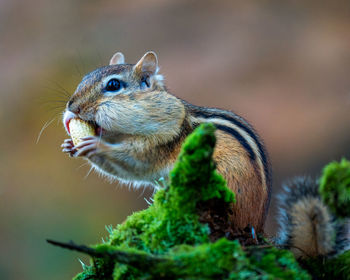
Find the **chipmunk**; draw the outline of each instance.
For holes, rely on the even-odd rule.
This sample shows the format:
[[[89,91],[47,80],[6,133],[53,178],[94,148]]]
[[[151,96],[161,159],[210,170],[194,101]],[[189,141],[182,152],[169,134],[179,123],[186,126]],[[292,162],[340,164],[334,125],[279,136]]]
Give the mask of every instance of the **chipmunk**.
[[[82,157],[88,160],[97,171],[117,180],[138,185],[142,184],[155,185],[155,181],[162,177],[166,179],[175,162],[184,139],[201,123],[209,122],[215,124],[217,141],[213,156],[219,173],[226,179],[228,187],[236,194],[237,202],[233,207],[232,221],[235,227],[243,229],[249,224],[258,232],[262,232],[270,199],[271,181],[271,171],[268,156],[260,137],[246,120],[232,112],[219,109],[195,106],[171,94],[164,85],[163,76],[159,74],[158,59],[156,54],[150,50],[135,64],[125,64],[123,53],[117,52],[111,59],[109,65],[95,70],[85,76],[68,102],[63,119],[64,125],[69,135],[69,123],[71,119],[78,118],[90,122],[96,129],[97,136],[84,137],[81,143],[74,147],[71,139],[65,140],[62,146],[64,152],[74,157]]]

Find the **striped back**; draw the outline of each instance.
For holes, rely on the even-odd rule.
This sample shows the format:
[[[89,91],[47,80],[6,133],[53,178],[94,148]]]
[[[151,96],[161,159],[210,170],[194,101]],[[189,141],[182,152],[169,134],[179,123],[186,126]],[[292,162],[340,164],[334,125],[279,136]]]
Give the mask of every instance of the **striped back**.
[[[186,102],[184,103],[187,108],[192,122],[195,123],[211,122],[215,125],[217,129],[225,132],[233,137],[238,141],[248,154],[251,161],[259,166],[261,179],[263,186],[270,193],[272,183],[270,162],[262,141],[251,125],[243,118],[237,115],[232,112],[214,108],[210,108],[195,106]]]

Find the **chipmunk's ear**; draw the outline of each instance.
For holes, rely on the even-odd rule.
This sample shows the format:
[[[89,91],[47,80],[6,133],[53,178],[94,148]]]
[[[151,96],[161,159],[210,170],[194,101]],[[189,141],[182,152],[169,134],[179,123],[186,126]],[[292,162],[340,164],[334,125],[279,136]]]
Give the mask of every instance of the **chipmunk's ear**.
[[[118,52],[114,54],[110,60],[109,66],[110,65],[124,64],[125,62],[124,55],[120,52]]]
[[[151,74],[152,75],[156,74],[158,70],[158,59],[156,53],[152,51],[149,51],[140,59],[134,67],[134,70],[137,75],[142,76],[142,73],[147,72]]]

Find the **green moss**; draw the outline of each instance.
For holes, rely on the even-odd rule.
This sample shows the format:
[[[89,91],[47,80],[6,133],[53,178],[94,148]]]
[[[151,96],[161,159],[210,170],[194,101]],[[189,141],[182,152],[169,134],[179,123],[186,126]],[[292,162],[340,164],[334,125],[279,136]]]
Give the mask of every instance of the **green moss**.
[[[278,278],[285,279],[310,279],[307,273],[300,269],[293,256],[289,251],[274,249],[263,249],[255,248],[246,252],[243,251],[238,241],[232,241],[222,238],[215,242],[201,245],[195,247],[189,246],[182,246],[173,249],[170,253],[176,262],[176,266],[170,267],[165,271],[173,273],[176,279],[182,278],[185,279],[274,279]]]
[[[329,279],[346,280],[350,280],[350,250],[340,255],[332,258],[323,258],[310,259],[304,260],[303,266],[313,275],[315,279]]]
[[[340,163],[338,162],[332,162],[327,165],[323,170],[323,174],[320,180],[320,192],[323,200],[328,206],[333,213],[338,217],[346,218],[350,216],[350,162],[343,158]]]
[[[219,201],[220,205],[230,206],[235,200],[234,194],[227,188],[224,178],[216,172],[212,156],[215,144],[214,126],[210,124],[203,124],[191,135],[186,139],[178,160],[170,174],[170,184],[157,192],[154,198],[154,202],[148,209],[135,213],[129,217],[111,233],[108,244],[95,245],[92,265],[84,267],[84,271],[75,278],[80,280],[85,279],[277,279],[309,279],[308,275],[299,266],[290,252],[273,248],[254,248],[244,251],[237,240],[233,241],[222,238],[213,243],[209,240],[210,231],[209,226],[199,222],[199,207],[205,207],[205,201]]]
[[[173,203],[180,205],[185,204],[188,211],[194,211],[196,204],[201,200],[206,200],[214,198],[219,198],[226,202],[232,202],[235,200],[234,195],[231,191],[228,191],[224,178],[216,172],[215,165],[212,159],[215,143],[215,127],[211,124],[206,124],[201,126],[192,134],[187,138],[182,148],[179,158],[170,174],[171,182],[171,189],[168,195],[173,201]],[[182,205],[182,209],[186,210]]]
[[[73,280],[84,280],[93,279],[95,278],[96,280],[96,274],[94,270],[94,267],[90,266],[91,267],[85,267],[83,272],[80,273],[73,278]]]
[[[250,259],[252,264],[257,267],[262,271],[274,278],[285,279],[310,279],[310,276],[305,271],[301,270],[293,255],[290,251],[285,250],[281,250],[274,247],[269,247],[271,248],[261,249],[253,248],[253,250],[249,250],[250,252]]]
[[[114,261],[108,258],[94,258],[92,259],[92,263],[90,266],[84,265],[83,268],[84,271],[72,279],[74,280],[78,280],[99,279],[108,279],[113,272],[114,266]]]

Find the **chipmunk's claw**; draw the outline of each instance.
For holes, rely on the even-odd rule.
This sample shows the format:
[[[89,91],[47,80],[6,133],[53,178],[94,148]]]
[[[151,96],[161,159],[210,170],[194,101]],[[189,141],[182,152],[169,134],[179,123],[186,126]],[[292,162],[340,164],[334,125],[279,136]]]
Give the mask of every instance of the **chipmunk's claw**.
[[[62,152],[67,153],[71,158],[75,152],[74,149],[74,145],[71,139],[65,139],[62,145],[61,144],[62,149],[63,147]]]
[[[74,157],[79,157],[83,156],[88,158],[97,152],[98,147],[98,143],[94,142],[95,143],[87,144],[86,144],[81,148],[75,152]]]
[[[81,139],[82,141],[77,145],[74,148],[75,154],[74,152],[74,157],[85,157],[89,158],[95,154],[102,151],[106,150],[107,146],[99,137],[93,136],[89,136]]]
[[[70,139],[66,139],[61,146],[63,148],[62,152],[69,154],[70,157],[84,157],[89,158],[95,154],[99,152],[108,150],[109,149],[108,145],[103,142],[99,137],[93,136],[89,136],[87,137],[81,138],[81,142],[75,146],[74,145],[72,140]]]

